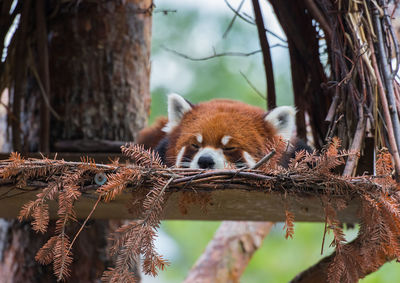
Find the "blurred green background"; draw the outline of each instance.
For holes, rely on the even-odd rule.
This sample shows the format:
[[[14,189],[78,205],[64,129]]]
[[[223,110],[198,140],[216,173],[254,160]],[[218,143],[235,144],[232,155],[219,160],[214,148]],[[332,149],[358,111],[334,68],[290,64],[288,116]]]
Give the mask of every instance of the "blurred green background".
[[[235,99],[264,108],[266,101],[253,90],[240,73],[242,72],[261,93],[265,93],[265,77],[261,54],[244,57],[221,57],[200,61],[191,61],[166,50],[163,46],[196,58],[207,57],[215,53],[232,52],[248,53],[259,49],[259,45],[256,27],[237,18],[225,39],[223,35],[232,19],[233,14],[222,0],[195,1],[191,0],[164,0],[155,2],[156,8],[153,17],[152,67],[151,78],[152,101],[149,125],[157,116],[166,115],[166,95],[174,91],[194,103],[218,97]],[[300,272],[332,252],[329,246],[332,238],[329,234],[325,242],[324,255],[320,255],[324,227],[323,223],[296,223],[294,239],[285,240],[282,223],[278,223],[267,237],[261,249],[256,252],[241,281],[246,283],[271,282],[287,282]],[[158,251],[170,260],[171,265],[155,279],[145,277],[144,282],[181,282],[202,252],[221,222],[185,221],[163,221],[157,243]],[[293,103],[288,50],[284,47],[274,47],[272,53],[278,105],[289,105]],[[397,282],[400,277],[400,269],[397,263],[393,262],[384,266],[377,272],[365,278],[360,282]],[[266,27],[285,38],[271,9],[266,2],[261,1]],[[252,16],[251,1],[246,0],[241,11],[247,15]],[[271,46],[277,44],[285,45],[286,43],[268,34]],[[353,239],[357,233],[357,228],[346,232],[347,240]],[[241,1],[230,0],[231,5],[237,9]],[[172,12],[165,13],[164,9]]]

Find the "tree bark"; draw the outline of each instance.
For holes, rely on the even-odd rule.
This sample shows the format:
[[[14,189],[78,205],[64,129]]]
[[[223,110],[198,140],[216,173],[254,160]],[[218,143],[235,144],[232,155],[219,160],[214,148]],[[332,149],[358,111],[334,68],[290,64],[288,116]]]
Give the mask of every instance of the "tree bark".
[[[39,82],[32,72],[28,73],[27,85],[19,86],[19,89],[28,89],[25,93],[18,91],[22,101],[21,105],[16,105],[15,113],[21,112],[23,139],[13,143],[19,147],[24,142],[24,147],[34,151],[43,148],[42,142],[49,138],[49,147],[54,148],[55,141],[80,139],[85,140],[134,141],[140,129],[145,125],[150,103],[149,87],[151,22],[151,1],[130,0],[132,1],[83,1],[76,4],[60,1],[58,3],[45,1],[48,6],[36,7],[40,1],[27,1],[21,2],[25,9],[36,12],[36,16],[46,14],[46,26],[43,22],[29,29],[29,37],[42,41],[29,46],[26,42],[17,42],[27,55],[32,47],[34,53],[43,53],[43,27],[47,28],[48,60],[45,53],[38,57],[38,62],[33,61],[31,70],[38,68],[42,80],[49,76],[49,84],[44,80],[44,93],[40,91]],[[0,227],[0,276],[2,282],[56,282],[51,266],[42,266],[34,260],[35,254],[46,241],[54,228],[49,228],[49,233],[44,235],[33,233],[28,223],[1,220]],[[74,260],[72,265],[71,282],[98,282],[104,270],[111,262],[106,250],[106,236],[112,229],[108,221],[92,221],[83,231],[73,248]],[[43,95],[48,95],[52,115],[49,122],[47,117],[49,108],[43,101]],[[69,229],[75,232],[81,223],[74,223]],[[60,118],[56,118],[52,111],[56,112]],[[47,62],[50,72],[45,71]],[[50,123],[50,128],[45,125],[40,123]],[[34,22],[32,18],[35,14],[31,14],[29,19]]]
[[[320,59],[318,35],[312,22],[313,18],[307,10],[304,1],[272,0],[270,2],[273,7],[279,21],[288,39],[288,43],[291,66],[292,81],[294,93],[295,105],[297,109],[296,119],[297,133],[299,138],[306,140],[306,132],[305,111],[310,117],[313,132],[314,144],[317,148],[321,148],[324,143],[325,136],[327,131],[327,126],[324,121],[327,114],[332,94],[322,88],[322,84],[327,82]]]
[[[218,229],[213,238],[208,245],[205,252],[201,256],[189,273],[188,277],[185,279],[184,283],[193,283],[212,282],[219,283],[240,282],[240,278],[255,251],[261,246],[264,239],[274,224],[273,222],[224,221]]]
[[[130,0],[123,4],[113,1],[107,1],[103,4],[97,4],[86,2],[82,2],[76,11],[64,11],[61,16],[55,18],[50,24],[53,37],[50,43],[50,74],[62,74],[51,79],[51,88],[54,94],[55,110],[64,119],[58,120],[53,118],[51,122],[52,130],[51,136],[52,142],[62,139],[99,139],[129,141],[135,140],[138,132],[146,122],[150,104],[149,83],[150,61],[149,63],[151,25],[150,16],[151,1]]]

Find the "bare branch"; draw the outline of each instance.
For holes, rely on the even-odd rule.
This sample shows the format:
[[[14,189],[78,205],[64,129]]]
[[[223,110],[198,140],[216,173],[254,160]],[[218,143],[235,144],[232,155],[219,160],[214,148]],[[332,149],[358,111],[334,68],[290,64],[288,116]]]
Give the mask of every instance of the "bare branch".
[[[400,60],[400,55],[399,44],[398,39],[394,31],[393,27],[391,23],[390,17],[388,14],[387,6],[383,8],[384,14],[384,22],[386,27],[389,31],[394,47],[396,61],[395,68],[392,72],[392,78],[393,80],[396,76],[399,70]],[[399,2],[396,2],[396,6],[398,3]],[[394,9],[393,13],[395,11]]]
[[[305,3],[307,6],[309,11],[313,14],[314,18],[318,21],[327,37],[327,41],[328,40],[330,39],[332,35],[332,31],[324,16],[322,14],[315,2],[312,0],[306,0]]]
[[[224,221],[220,226],[212,239],[207,246],[205,251],[200,257],[190,271],[183,283],[200,282],[239,282],[240,277],[244,271],[253,255],[258,249],[274,224],[270,222],[240,222]]]
[[[276,150],[274,149],[271,150],[271,151],[255,164],[252,168],[253,170],[257,169],[267,162],[276,154]]]
[[[365,133],[366,120],[364,116],[363,107],[361,103],[362,102],[359,102],[358,107],[358,120],[355,134],[354,135],[353,140],[349,149],[351,151],[356,152],[360,152],[361,147],[364,139]],[[357,155],[353,155],[348,157],[343,173],[344,176],[352,176],[355,169],[356,169],[359,156]]]
[[[244,17],[236,10],[231,6],[227,0],[224,0],[229,9],[231,9],[239,18],[248,23],[253,25],[257,25],[256,24],[254,20],[252,21]],[[264,26],[265,33],[266,32],[270,34],[281,41],[285,43],[287,43],[287,40],[281,37],[275,33],[268,29],[267,30]]]
[[[269,43],[265,32],[264,23],[260,6],[258,0],[252,0],[253,6],[257,27],[258,33],[264,61],[264,65],[266,78],[267,88],[267,108],[270,110],[276,107],[276,96],[275,89],[274,76],[271,56]]]
[[[393,126],[393,131],[396,142],[397,148],[398,150],[400,147],[400,123],[396,107],[393,82],[393,77],[391,73],[390,74],[390,69],[387,56],[383,45],[385,41],[384,40],[383,32],[378,9],[374,6],[373,12],[373,16],[377,33],[378,39],[377,43],[379,51],[379,55],[380,63],[382,70],[384,81],[386,88],[386,95],[388,99],[389,107],[390,114]]]
[[[251,82],[244,73],[240,71],[240,73],[246,81],[250,86],[256,93],[257,94],[263,99],[266,99],[265,95],[262,94]]]
[[[162,46],[163,49],[167,51],[175,54],[183,58],[193,61],[203,61],[220,57],[231,56],[248,57],[256,54],[261,53],[261,50],[257,50],[250,52],[246,53],[240,52],[229,52],[217,53],[215,52],[211,55],[203,57],[196,58],[177,51],[164,46]]]
[[[387,134],[393,157],[397,174],[400,174],[400,158],[395,136],[394,129],[391,118],[388,102],[386,97],[385,92],[378,67],[376,56],[374,53],[374,47],[372,43],[372,40],[369,36],[369,45],[372,52],[371,59],[373,68],[375,69],[378,91],[384,115],[384,119],[383,119],[386,123]]]
[[[234,14],[234,15],[231,21],[223,35],[223,38],[226,38],[227,35],[231,29],[236,19],[243,4],[245,0],[242,0]]]
[[[175,9],[155,9],[154,8],[153,13],[163,13],[164,15],[168,15],[170,13],[175,13],[178,11]]]

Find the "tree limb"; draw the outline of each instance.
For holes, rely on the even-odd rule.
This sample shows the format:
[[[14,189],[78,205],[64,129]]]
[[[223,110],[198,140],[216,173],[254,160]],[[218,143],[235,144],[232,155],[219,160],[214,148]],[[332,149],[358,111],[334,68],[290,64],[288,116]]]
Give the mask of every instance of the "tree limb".
[[[259,38],[260,44],[262,51],[266,78],[267,88],[267,109],[271,110],[276,107],[276,98],[274,78],[273,68],[271,55],[270,50],[270,46],[266,34],[264,30],[264,23],[262,15],[260,6],[258,0],[252,0],[255,17]]]
[[[257,25],[256,24],[255,22],[244,17],[237,11],[240,9],[236,10],[231,6],[227,0],[224,0],[229,9],[236,14],[239,18],[248,23],[253,25]],[[279,40],[285,43],[287,43],[287,41],[286,40],[275,33],[268,29],[267,30],[264,26],[265,33],[266,32],[270,34]]]
[[[225,283],[234,282],[239,282],[241,276],[248,264],[254,253],[261,245],[264,239],[274,224],[270,222],[240,222],[224,221],[218,229],[213,238],[207,246],[205,251],[197,261],[190,271],[188,276],[183,283],[190,283],[194,282],[198,283],[207,282]]]

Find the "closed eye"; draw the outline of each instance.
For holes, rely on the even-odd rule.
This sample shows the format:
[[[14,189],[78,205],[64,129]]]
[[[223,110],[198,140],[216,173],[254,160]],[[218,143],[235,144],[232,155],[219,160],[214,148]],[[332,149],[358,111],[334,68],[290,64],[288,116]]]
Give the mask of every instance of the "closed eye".
[[[201,147],[199,145],[195,144],[191,144],[192,147],[196,149],[199,149]]]
[[[236,147],[224,147],[223,150],[226,151],[232,151],[236,149]]]

